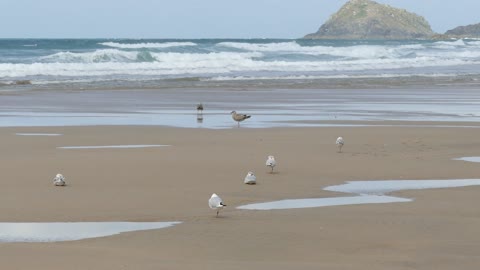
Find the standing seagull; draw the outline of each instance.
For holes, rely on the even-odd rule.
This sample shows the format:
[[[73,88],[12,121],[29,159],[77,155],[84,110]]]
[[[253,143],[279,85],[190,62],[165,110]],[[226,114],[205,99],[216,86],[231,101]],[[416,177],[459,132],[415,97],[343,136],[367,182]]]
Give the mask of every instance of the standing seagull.
[[[55,178],[53,180],[54,185],[57,186],[64,186],[65,184],[65,177],[61,174],[57,174]]]
[[[270,157],[269,155],[266,162],[266,166],[271,167],[271,173],[273,173],[273,170],[276,165],[276,162],[274,156],[270,155]]]
[[[232,119],[238,123],[238,128],[240,123],[240,122],[251,117],[250,115],[242,114],[237,114],[236,111],[232,111],[231,114],[232,115]]]
[[[203,123],[203,105],[204,104],[201,103],[197,104],[197,122],[201,123],[202,121]]]
[[[200,103],[198,104],[197,105],[197,114],[202,114],[203,112],[203,108],[204,110],[203,105],[204,104]]]
[[[344,139],[342,137],[338,137],[336,141],[336,144],[339,149],[338,153],[339,152],[341,152],[341,150],[344,144]]]
[[[216,217],[218,217],[218,215],[221,209],[228,205],[224,204],[222,200],[217,194],[213,193],[209,200],[209,207],[217,211]]]
[[[244,183],[250,185],[255,185],[256,183],[256,177],[253,172],[249,171],[247,175],[244,180]]]

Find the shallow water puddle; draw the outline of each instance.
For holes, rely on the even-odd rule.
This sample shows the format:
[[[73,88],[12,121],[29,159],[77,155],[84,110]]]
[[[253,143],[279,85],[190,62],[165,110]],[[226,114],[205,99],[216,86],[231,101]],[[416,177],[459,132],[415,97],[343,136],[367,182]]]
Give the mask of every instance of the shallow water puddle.
[[[125,148],[123,149],[134,148],[147,148],[162,147],[171,146],[169,145],[105,145],[103,146],[70,146],[58,147],[56,148],[63,149],[110,149],[108,148],[120,149]]]
[[[291,199],[269,202],[255,204],[251,204],[238,207],[238,209],[257,210],[266,210],[287,209],[308,208],[330,206],[350,205],[355,204],[369,204],[380,203],[403,202],[407,202],[412,200],[408,199],[386,196],[378,196],[372,195],[370,196],[359,196],[343,197],[321,198],[297,199]]]
[[[259,103],[243,113],[253,114],[252,118],[242,122],[240,126],[246,128],[300,127],[356,127],[383,126],[427,127],[476,128],[480,127],[475,125],[446,125],[441,123],[447,121],[478,122],[480,116],[464,116],[460,107],[451,114],[435,113],[420,111],[412,111],[407,107],[391,113],[391,106],[376,104],[370,104],[359,106],[357,100],[351,105],[342,103],[346,108],[340,109],[328,103],[324,103],[325,107],[318,105],[313,106],[307,101],[293,104],[277,103]],[[179,109],[162,109],[158,110],[127,108],[117,108],[123,113],[88,113],[66,112],[28,112],[18,111],[0,112],[0,127],[37,127],[70,126],[95,126],[104,125],[127,126],[166,126],[188,128],[228,129],[237,127],[237,123],[232,120],[229,109],[222,110],[214,109],[202,115],[201,121],[198,120],[197,114],[193,113],[191,108],[186,109],[179,105]],[[386,121],[384,120],[401,121],[436,121],[438,124],[422,125],[413,123],[405,125],[382,125],[377,123],[368,124],[369,121]],[[238,105],[227,103],[219,103],[219,106],[233,107]],[[337,120],[350,121],[353,123],[331,122]],[[434,110],[445,110],[444,105],[439,108],[430,108]],[[382,106],[375,111],[371,112],[373,106]],[[265,106],[274,108],[264,109]],[[364,123],[354,123],[360,121]]]
[[[250,204],[237,207],[238,209],[257,210],[291,209],[300,208],[307,208],[329,206],[364,204],[404,202],[413,201],[413,199],[389,196],[386,196],[385,194],[403,190],[410,190],[459,187],[480,185],[480,179],[460,179],[456,180],[397,180],[375,181],[352,181],[344,184],[326,187],[325,190],[337,192],[358,194],[357,196],[320,198],[296,199],[282,200],[262,203]]]
[[[50,133],[17,133],[14,135],[21,136],[61,136],[64,134]]]
[[[181,223],[179,222],[65,222],[43,223],[14,223],[4,222],[0,224],[0,242],[48,242],[69,241],[108,236],[126,232],[159,229],[168,227]]]
[[[480,162],[480,157],[464,157],[460,158],[456,158],[452,160],[458,160],[470,162]]]

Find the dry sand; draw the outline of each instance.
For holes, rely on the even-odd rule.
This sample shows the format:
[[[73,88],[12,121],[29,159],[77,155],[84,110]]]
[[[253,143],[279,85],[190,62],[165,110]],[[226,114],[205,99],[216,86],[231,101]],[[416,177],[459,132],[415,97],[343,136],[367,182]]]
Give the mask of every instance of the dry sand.
[[[1,165],[0,222],[109,221],[183,221],[180,225],[165,229],[126,233],[114,236],[69,242],[45,243],[0,243],[1,269],[260,269],[390,269],[478,269],[480,265],[480,187],[409,191],[400,192],[403,197],[416,198],[413,202],[388,204],[341,206],[289,210],[259,211],[238,210],[234,207],[244,204],[290,198],[327,197],[340,195],[321,188],[351,180],[480,178],[480,164],[450,160],[459,157],[480,155],[480,128],[440,128],[376,127],[240,129],[215,130],[154,127],[41,127],[37,128],[0,128],[0,159]],[[170,147],[139,149],[56,149],[61,146],[100,145],[120,145],[124,144],[168,144]],[[228,206],[217,219],[206,203],[213,192],[219,194]],[[15,136],[16,132],[61,133],[65,135],[55,137]],[[65,174],[68,187],[54,187],[51,180],[57,172]],[[269,174],[265,162],[267,155],[274,155],[278,163],[275,174]],[[243,185],[243,179],[248,171],[256,172],[258,185]],[[335,139],[342,135],[346,141],[342,153],[336,153]]]

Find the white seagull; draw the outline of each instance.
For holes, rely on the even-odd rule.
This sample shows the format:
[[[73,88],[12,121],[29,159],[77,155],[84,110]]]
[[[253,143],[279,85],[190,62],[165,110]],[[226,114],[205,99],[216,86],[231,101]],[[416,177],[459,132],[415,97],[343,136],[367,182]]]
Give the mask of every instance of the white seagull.
[[[216,210],[217,212],[216,217],[218,217],[218,215],[221,209],[228,205],[224,204],[222,200],[217,194],[213,193],[208,202],[210,208]]]
[[[336,144],[339,149],[338,153],[339,152],[341,152],[341,150],[344,144],[344,139],[342,137],[338,137],[336,141]]]
[[[65,184],[65,177],[61,174],[57,174],[53,180],[54,185],[57,186],[64,186]]]
[[[256,177],[253,172],[249,171],[244,180],[244,182],[245,184],[254,185],[256,184]]]
[[[271,173],[273,173],[273,170],[276,165],[276,162],[274,156],[270,155],[270,157],[269,155],[266,162],[266,166],[271,167]]]
[[[231,113],[232,117],[233,120],[237,122],[239,128],[239,126],[241,121],[245,121],[243,120],[247,119],[251,117],[251,115],[241,114],[237,114],[236,111],[232,111]]]

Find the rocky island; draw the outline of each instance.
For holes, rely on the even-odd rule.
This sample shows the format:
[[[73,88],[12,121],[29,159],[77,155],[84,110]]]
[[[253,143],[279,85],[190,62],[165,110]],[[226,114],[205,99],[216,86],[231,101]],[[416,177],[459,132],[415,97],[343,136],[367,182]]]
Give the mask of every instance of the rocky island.
[[[480,36],[480,23],[476,24],[473,24],[465,26],[460,26],[453,29],[447,31],[445,34],[446,35],[450,37],[459,38],[479,38]]]
[[[316,33],[309,34],[304,37],[306,39],[394,39],[400,40],[411,39],[428,39],[435,34],[428,23],[423,17],[405,10],[378,3],[370,0],[351,0],[341,7],[339,11],[332,15],[328,21],[322,25]]]

